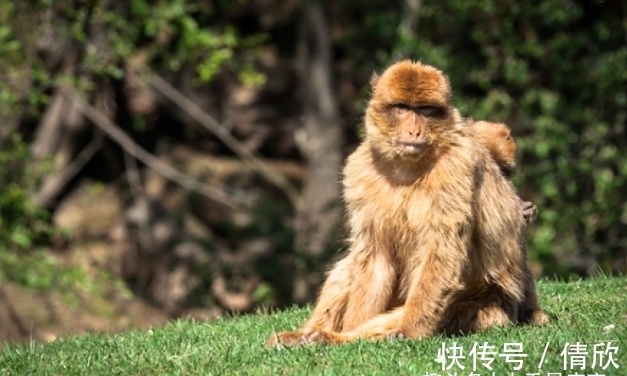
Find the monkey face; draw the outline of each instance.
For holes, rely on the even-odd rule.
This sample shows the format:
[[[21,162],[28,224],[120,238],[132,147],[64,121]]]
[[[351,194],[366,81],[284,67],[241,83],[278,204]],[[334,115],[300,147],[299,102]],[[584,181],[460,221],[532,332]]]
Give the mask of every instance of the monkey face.
[[[440,71],[432,67],[406,60],[395,64],[390,67],[379,77],[373,76],[371,80],[373,87],[373,95],[366,116],[366,131],[373,144],[379,151],[392,157],[413,158],[420,158],[429,150],[435,139],[442,139],[437,136],[451,126],[450,88],[446,78]]]
[[[446,108],[432,105],[419,105],[414,107],[401,103],[392,106],[390,110],[391,115],[394,119],[393,123],[395,124],[396,148],[398,153],[408,157],[415,156],[417,157],[424,153],[425,151],[432,142],[434,119],[445,118]]]

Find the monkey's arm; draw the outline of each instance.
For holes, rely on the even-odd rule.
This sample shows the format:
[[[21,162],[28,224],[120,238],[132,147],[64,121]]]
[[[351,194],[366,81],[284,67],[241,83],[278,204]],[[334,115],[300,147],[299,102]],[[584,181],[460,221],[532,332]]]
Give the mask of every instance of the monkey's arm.
[[[539,303],[534,279],[527,262],[526,261],[524,266],[525,272],[525,294],[520,306],[518,314],[518,323],[530,323],[540,325],[547,323],[550,319],[542,310]],[[521,205],[524,221],[527,226],[535,220],[538,214],[538,208],[533,202],[527,201],[522,201]],[[526,247],[523,240],[524,253],[526,254]]]
[[[469,258],[469,249],[471,229],[470,223],[464,222],[453,224],[432,220],[429,227],[425,229],[428,234],[423,245],[424,251],[424,259],[413,271],[407,299],[404,305],[404,312],[393,331],[407,338],[421,338],[435,333],[440,319],[451,303],[456,293],[463,289],[462,278],[462,273]]]
[[[350,270],[353,262],[350,254],[337,262],[329,272],[320,292],[318,299],[311,316],[298,332],[286,332],[272,333],[266,342],[266,347],[301,345],[308,343],[308,334],[317,331],[340,331],[342,327],[344,315],[350,296],[352,280]]]
[[[352,249],[350,255],[336,264],[329,274],[324,284],[311,317],[303,327],[302,332],[309,332],[321,330],[342,331],[352,330],[363,323],[386,309],[392,293],[394,278],[394,270],[387,259],[375,249],[362,250]]]
[[[376,315],[385,311],[390,302],[397,273],[391,260],[390,241],[380,233],[382,228],[377,223],[378,217],[377,208],[363,198],[372,196],[380,183],[378,174],[372,164],[371,149],[366,145],[362,145],[348,158],[344,173],[343,185],[350,230],[348,256],[333,268],[321,292],[312,317],[306,325],[307,329],[316,330],[350,331]],[[337,309],[337,298],[341,296],[342,309]],[[318,324],[329,320],[334,322],[333,326]]]

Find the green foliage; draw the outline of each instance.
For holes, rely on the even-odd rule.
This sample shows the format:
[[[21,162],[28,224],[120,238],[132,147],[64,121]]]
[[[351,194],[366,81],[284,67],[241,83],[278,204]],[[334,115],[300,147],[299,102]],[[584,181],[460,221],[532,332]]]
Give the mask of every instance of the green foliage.
[[[26,144],[19,139],[16,134],[6,140],[0,140],[0,197],[0,284],[5,280],[13,280],[32,287],[49,287],[55,277],[54,262],[52,258],[34,250],[41,246],[49,244],[50,239],[54,232],[52,226],[49,222],[47,211],[37,205],[32,199],[31,194],[37,181],[37,174],[29,164],[29,154]]]
[[[200,5],[192,0],[159,1],[133,0],[124,6],[116,6],[100,0],[76,7],[72,1],[58,1],[40,0],[32,2],[16,2],[0,0],[0,90],[0,110],[7,115],[20,111],[26,114],[31,110],[37,116],[47,100],[50,88],[61,82],[73,85],[84,92],[99,89],[99,80],[105,78],[120,80],[126,72],[127,64],[135,62],[132,68],[141,68],[144,64],[156,70],[178,70],[186,64],[195,67],[197,74],[196,84],[210,82],[224,67],[234,71],[243,83],[252,87],[265,84],[265,76],[256,70],[253,63],[259,47],[267,39],[264,33],[241,36],[238,29],[217,19],[212,6]],[[80,62],[70,70],[58,71],[57,67],[45,66],[37,51],[42,37],[54,38],[60,50],[69,53],[71,48],[80,45]],[[41,23],[39,27],[24,27],[28,24],[33,25],[34,19]],[[28,103],[30,110],[25,110],[20,104]]]
[[[92,334],[77,338],[68,338],[45,344],[9,345],[0,355],[0,373],[10,375],[46,375],[50,374],[81,375],[172,374],[197,375],[414,375],[459,373],[466,375],[472,372],[472,357],[469,353],[475,343],[493,345],[496,353],[490,373],[477,358],[477,373],[501,375],[536,373],[590,374],[623,375],[627,364],[625,345],[627,330],[623,324],[627,301],[623,298],[627,287],[624,278],[601,278],[582,282],[539,284],[543,304],[555,318],[547,327],[516,327],[498,328],[472,335],[449,338],[439,336],[418,341],[410,340],[385,341],[377,343],[360,342],[339,346],[316,346],[282,349],[265,349],[262,344],[273,331],[296,330],[308,316],[309,310],[295,308],[271,315],[261,314],[222,319],[202,324],[190,321],[178,321],[159,329],[130,332],[114,336]],[[454,342],[463,349],[462,370],[454,366],[446,373],[435,360],[442,345],[451,348]],[[512,371],[513,363],[507,363],[501,355],[504,343],[521,343],[525,356],[521,371]],[[568,370],[571,357],[563,354],[564,347],[578,343],[585,346],[585,367]],[[619,350],[612,356],[616,366],[605,356],[603,362],[607,367],[601,370],[598,355],[593,369],[594,345],[609,342]]]
[[[265,76],[256,70],[253,63],[259,46],[266,40],[263,32],[241,36],[239,30],[220,19],[215,4],[200,4],[192,0],[156,1],[137,0],[117,2],[96,1],[78,4],[68,0],[55,1],[41,0],[22,2],[0,0],[0,114],[17,123],[39,122],[52,89],[63,83],[84,92],[99,90],[106,86],[106,82],[122,79],[129,68],[149,67],[157,71],[179,69],[185,65],[195,67],[198,85],[212,80],[220,70],[227,68],[235,72],[244,84],[252,86],[265,84]],[[0,150],[0,233],[0,283],[8,279],[35,288],[46,288],[60,284],[66,286],[73,278],[76,285],[97,287],[94,279],[79,270],[59,267],[49,253],[40,249],[49,244],[53,231],[46,211],[36,206],[29,197],[35,190],[37,174],[30,164],[27,145],[12,137]],[[137,132],[146,131],[145,119],[135,118],[132,123]],[[72,67],[59,67],[55,59],[71,63]],[[75,62],[65,57],[74,53],[78,54]],[[46,55],[62,54],[53,59]]]
[[[107,30],[108,43],[106,47],[111,49],[103,60],[103,52],[95,48],[86,50],[85,63],[88,70],[120,79],[124,75],[123,64],[140,53],[147,53],[149,58],[171,70],[179,70],[185,63],[194,65],[198,74],[197,83],[203,83],[212,80],[219,71],[225,67],[230,67],[239,72],[247,83],[256,84],[263,83],[263,76],[256,72],[249,62],[255,55],[256,49],[264,39],[263,33],[241,38],[236,28],[227,24],[220,26],[211,26],[214,16],[211,6],[201,6],[196,1],[182,0],[149,2],[145,0],[133,0],[128,3],[128,10],[106,9],[104,2],[97,2],[91,13],[86,6],[69,11],[71,36],[78,42],[86,42],[89,37],[80,25],[87,23],[93,25],[100,25]]]
[[[27,146],[16,133],[10,137],[0,141],[0,285],[7,281],[15,282],[21,286],[37,290],[48,290],[55,289],[61,292],[65,299],[75,300],[76,296],[69,293],[87,292],[99,296],[105,295],[104,289],[111,287],[128,296],[128,290],[120,284],[120,279],[103,271],[90,276],[83,268],[60,265],[48,250],[53,238],[65,236],[64,231],[53,228],[48,211],[37,204],[33,199],[32,193],[38,184],[39,178],[47,169],[48,162],[42,163],[38,168],[34,168]]]
[[[14,31],[10,23],[15,13],[15,6],[12,2],[0,1],[0,32],[0,114],[11,115],[15,113],[17,109],[16,106],[20,99],[16,89],[16,82],[21,79],[21,74],[19,66],[23,61],[23,57],[21,51],[22,44],[15,38]]]
[[[6,281],[12,281],[29,288],[44,290],[54,288],[65,290],[79,286],[90,291],[96,291],[95,281],[88,277],[84,271],[80,269],[58,265],[55,259],[44,249],[50,246],[52,238],[56,236],[63,236],[61,232],[55,230],[49,219],[49,213],[35,202],[32,196],[42,171],[33,167],[27,146],[16,133],[0,142],[0,285]]]

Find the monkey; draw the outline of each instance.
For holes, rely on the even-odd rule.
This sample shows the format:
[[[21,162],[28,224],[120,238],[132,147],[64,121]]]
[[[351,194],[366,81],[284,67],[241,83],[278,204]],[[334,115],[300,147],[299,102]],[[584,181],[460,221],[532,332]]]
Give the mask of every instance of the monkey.
[[[300,331],[273,333],[266,342],[266,346],[299,345],[315,343],[348,343],[359,339],[376,340],[399,338],[420,339],[440,333],[454,335],[522,322],[541,324],[548,320],[540,307],[523,246],[524,219],[520,214],[520,199],[477,133],[470,131],[451,103],[451,89],[448,79],[440,70],[425,64],[404,60],[390,66],[372,81],[372,94],[364,115],[365,136],[358,148],[348,157],[343,172],[343,197],[346,207],[349,233],[347,254],[330,269],[311,315]]]
[[[466,122],[470,129],[480,137],[488,149],[491,156],[500,168],[501,172],[505,177],[510,178],[516,166],[516,153],[517,149],[515,141],[512,136],[510,128],[506,124],[484,121],[475,121],[472,119],[466,119]],[[521,201],[522,213],[526,224],[528,225],[534,221],[537,216],[538,212],[537,206],[532,202],[528,201]]]

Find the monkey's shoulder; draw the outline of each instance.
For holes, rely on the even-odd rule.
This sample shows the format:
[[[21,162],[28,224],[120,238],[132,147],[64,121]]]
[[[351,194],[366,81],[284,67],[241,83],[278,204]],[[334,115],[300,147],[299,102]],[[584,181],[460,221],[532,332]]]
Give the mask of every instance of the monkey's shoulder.
[[[343,170],[343,183],[345,196],[364,196],[367,191],[369,195],[384,188],[382,185],[383,179],[380,173],[376,168],[369,147],[366,143],[362,143],[347,159],[346,163]]]
[[[458,133],[446,143],[441,145],[437,145],[436,149],[440,150],[436,159],[429,170],[428,177],[434,179],[443,179],[446,181],[462,181],[466,179],[471,179],[476,173],[477,169],[482,169],[485,161],[489,154],[484,144],[471,133]]]
[[[459,133],[451,150],[447,154],[447,163],[457,169],[461,169],[469,171],[476,176],[477,172],[481,175],[487,174],[492,175],[502,175],[497,163],[492,156],[489,146],[482,137],[472,130],[466,129]]]

